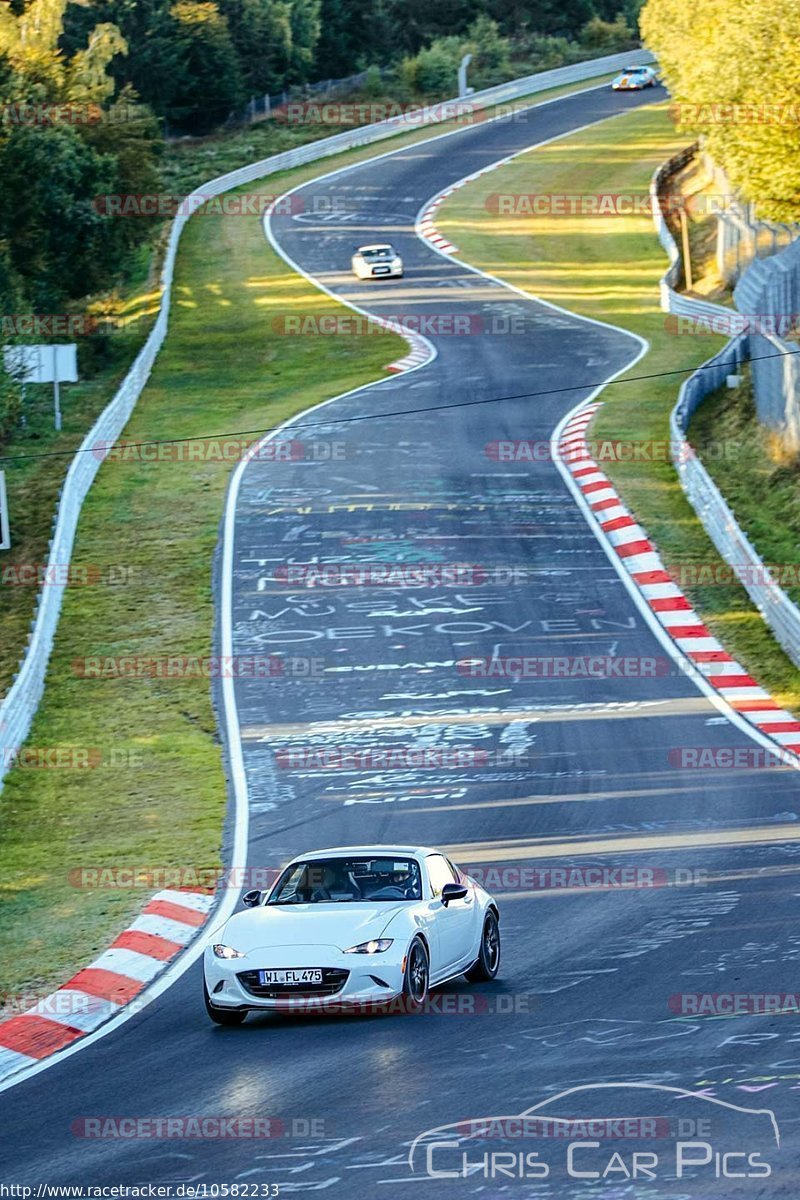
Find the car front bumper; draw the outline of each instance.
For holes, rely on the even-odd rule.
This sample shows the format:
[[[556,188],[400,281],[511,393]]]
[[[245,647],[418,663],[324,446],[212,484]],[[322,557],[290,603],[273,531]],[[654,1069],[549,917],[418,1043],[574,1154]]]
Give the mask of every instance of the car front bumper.
[[[285,948],[266,948],[252,951],[238,959],[218,959],[210,946],[205,950],[204,964],[205,982],[211,1003],[218,1008],[292,1012],[330,1010],[339,1008],[380,1006],[400,995],[403,989],[403,956],[391,949],[383,954],[348,954],[329,946],[309,946]],[[347,972],[342,985],[331,991],[327,979],[323,985],[324,991],[309,987],[288,988],[280,995],[260,995],[251,990],[253,979],[251,973],[266,969],[320,969],[324,972]]]
[[[359,279],[377,279],[400,278],[404,276],[404,270],[403,266],[392,268],[391,266],[388,270],[381,270],[375,267],[369,268],[365,266],[357,267],[353,267],[354,272]]]

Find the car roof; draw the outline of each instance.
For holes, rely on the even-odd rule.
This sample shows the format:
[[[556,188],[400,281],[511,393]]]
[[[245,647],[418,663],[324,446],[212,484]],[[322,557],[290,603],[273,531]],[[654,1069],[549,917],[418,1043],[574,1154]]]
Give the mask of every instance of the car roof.
[[[403,855],[424,856],[431,853],[440,853],[442,852],[430,847],[416,847],[397,845],[371,844],[373,845],[342,846],[326,848],[298,855],[292,861],[322,858],[335,854],[339,855],[356,856],[366,855],[381,856]]]
[[[373,244],[369,244],[358,247],[358,254],[366,250],[372,250],[393,249],[392,245],[389,243],[377,243]]]

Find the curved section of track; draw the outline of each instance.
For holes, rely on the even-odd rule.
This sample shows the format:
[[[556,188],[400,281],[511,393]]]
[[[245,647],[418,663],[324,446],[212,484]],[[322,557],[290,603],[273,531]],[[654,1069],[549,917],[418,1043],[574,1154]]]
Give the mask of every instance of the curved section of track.
[[[671,998],[683,992],[771,992],[791,989],[796,844],[784,840],[798,814],[793,772],[681,770],[674,751],[687,747],[741,748],[754,745],[675,669],[589,529],[547,453],[529,466],[499,462],[493,444],[522,437],[546,446],[563,415],[641,353],[634,337],[524,297],[443,257],[413,234],[423,202],[458,179],[522,148],[569,132],[645,100],[597,89],[529,110],[524,118],[487,124],[409,147],[305,185],[292,215],[274,216],[270,236],[286,258],[343,300],[390,321],[414,318],[439,352],[432,364],[339,399],[294,424],[304,457],[288,462],[256,458],[241,476],[233,533],[232,644],[236,656],[284,655],[281,677],[235,681],[244,768],[251,801],[249,862],[269,868],[307,847],[370,841],[442,844],[463,864],[484,870],[501,897],[505,960],[498,985],[452,985],[431,1014],[383,1019],[250,1019],[241,1030],[212,1029],[202,1015],[196,966],[119,1032],[12,1090],[5,1132],[15,1154],[14,1180],[119,1183],[146,1180],[281,1184],[281,1194],[388,1197],[410,1180],[417,1195],[582,1196],[584,1183],[565,1174],[563,1147],[538,1146],[553,1172],[535,1183],[481,1175],[450,1181],[408,1169],[407,1148],[423,1130],[491,1115],[519,1113],[573,1088],[558,1116],[660,1115],[668,1121],[711,1119],[715,1146],[752,1136],[754,1151],[768,1148],[761,1117],[740,1110],[770,1106],[784,1122],[797,1095],[792,1022],[753,1016],[730,1021],[680,1017]],[[85,1115],[184,1116],[189,1114],[279,1117],[297,1136],[280,1141],[130,1141],[75,1137],[70,1124]],[[437,586],[306,586],[308,564],[426,564]],[[706,884],[588,892],[579,886],[542,896],[537,869],[595,868],[667,884],[708,872]],[[398,245],[408,272],[401,282],[361,285],[346,270],[353,245],[383,238]],[[608,1177],[599,1194],[675,1195],[673,1125],[663,1144],[662,1185]],[[772,1178],[723,1186],[725,1197],[793,1195],[785,1135]],[[464,664],[526,657],[543,665],[533,677],[483,672]],[[650,1091],[650,1110],[623,1082],[707,1090],[709,1101]],[[630,664],[621,676],[586,678],[574,664],[596,657]],[[708,1175],[681,1181],[680,1195],[708,1195]],[[301,1137],[308,1121],[323,1121],[322,1137]],[[446,567],[469,563],[455,585]]]

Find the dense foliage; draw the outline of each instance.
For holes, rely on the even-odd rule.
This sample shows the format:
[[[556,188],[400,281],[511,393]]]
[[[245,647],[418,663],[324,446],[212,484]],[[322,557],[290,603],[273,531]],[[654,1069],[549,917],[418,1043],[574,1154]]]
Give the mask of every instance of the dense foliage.
[[[683,127],[704,135],[706,147],[747,199],[757,201],[759,215],[780,220],[800,220],[800,59],[797,30],[800,19],[800,0],[695,0],[690,6],[683,0],[649,0],[640,17],[645,41],[657,56],[674,101],[676,118]]]

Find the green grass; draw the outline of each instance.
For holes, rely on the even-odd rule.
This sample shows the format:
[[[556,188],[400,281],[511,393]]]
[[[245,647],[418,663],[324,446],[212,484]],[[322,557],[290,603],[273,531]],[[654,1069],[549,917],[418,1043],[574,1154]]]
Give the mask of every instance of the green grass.
[[[707,399],[698,410],[690,429],[692,439],[707,469],[721,490],[737,519],[766,563],[790,568],[782,578],[791,580],[800,562],[800,465],[796,456],[785,451],[778,436],[760,423],[757,418],[749,372],[744,372],[742,385],[735,389],[722,389]],[[796,604],[800,603],[800,587],[788,585],[785,589]]]
[[[151,328],[158,305],[158,293],[147,284],[134,282],[117,303],[127,323],[107,337],[89,365],[79,362],[80,382],[61,386],[62,431],[58,433],[54,430],[53,385],[28,385],[23,408],[26,424],[17,428],[0,449],[0,468],[5,471],[12,540],[11,549],[0,553],[0,697],[7,691],[23,654],[37,593],[36,586],[14,584],[21,570],[28,565],[47,563],[52,522],[61,486],[75,448],[111,399]],[[36,457],[48,453],[55,457]]]
[[[460,247],[462,259],[573,311],[623,326],[649,340],[650,351],[618,382],[604,392],[605,405],[592,426],[591,437],[653,444],[665,456],[669,441],[669,418],[682,378],[724,344],[724,338],[677,336],[659,306],[658,281],[667,265],[649,216],[497,216],[486,209],[490,193],[646,194],[654,168],[686,143],[674,132],[664,105],[635,111],[533,151],[453,194],[438,211],[437,226]],[[677,572],[696,565],[723,565],[681,489],[674,468],[667,460],[603,463],[623,497],[657,545],[669,570]],[[788,708],[800,711],[800,673],[783,653],[740,585],[686,586],[687,595],[725,646]]]

